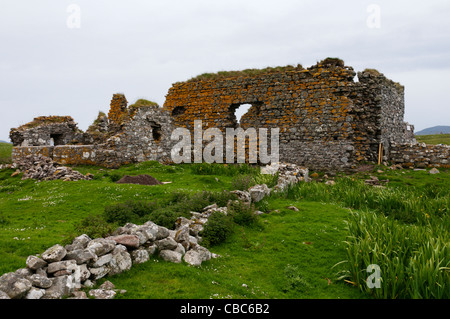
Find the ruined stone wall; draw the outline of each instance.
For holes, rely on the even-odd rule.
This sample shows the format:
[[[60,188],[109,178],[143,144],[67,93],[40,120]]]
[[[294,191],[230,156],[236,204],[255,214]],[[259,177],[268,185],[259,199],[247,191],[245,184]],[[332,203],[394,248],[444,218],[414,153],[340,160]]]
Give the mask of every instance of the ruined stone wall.
[[[389,160],[395,164],[400,164],[404,167],[416,167],[420,168],[431,167],[441,167],[450,168],[450,145],[428,145],[424,143],[403,143],[399,144],[393,143],[391,147]]]
[[[27,146],[25,147],[13,147],[12,150],[12,158],[13,162],[17,162],[20,158],[24,158],[31,155],[33,156],[36,155],[40,155],[51,158],[53,157],[53,151],[54,147],[52,146]]]
[[[12,156],[14,163],[29,155],[42,155],[51,158],[58,163],[65,165],[92,165],[115,168],[125,164],[154,160],[167,163],[170,159],[170,152],[172,144],[170,140],[171,133],[174,128],[170,114],[162,109],[156,104],[138,106],[134,105],[131,109],[127,107],[127,102],[124,94],[114,94],[107,119],[104,114],[100,114],[95,123],[90,127],[86,133],[79,131],[71,117],[63,117],[39,118],[17,129],[11,129],[11,135],[15,140]],[[61,139],[53,146],[50,139],[60,133]]]
[[[170,153],[173,142],[169,139],[174,128],[173,121],[169,113],[156,106],[144,107],[137,108],[133,113],[132,119],[123,124],[120,132],[108,140],[105,148],[114,150],[119,158],[121,158],[123,163],[127,163],[140,162],[154,160],[162,162],[170,162]]]
[[[11,130],[10,135],[11,140],[14,146],[41,146],[75,144],[80,143],[83,139],[83,134],[77,127],[77,125],[70,116],[44,116],[36,118],[31,122],[21,126],[21,127]]]
[[[216,127],[223,131],[228,127],[237,127],[234,111],[242,104],[252,104],[251,108],[241,119],[240,126],[245,129],[250,127],[259,128],[280,128],[280,160],[310,167],[316,169],[345,169],[353,167],[360,162],[376,160],[382,136],[397,135],[391,130],[403,117],[403,92],[396,89],[396,84],[391,81],[387,81],[383,75],[361,72],[361,82],[354,82],[355,73],[351,67],[346,67],[340,59],[327,59],[307,69],[279,71],[248,76],[244,74],[231,77],[175,83],[168,93],[164,107],[174,118],[175,124],[193,130],[193,120],[203,120],[203,128]]]
[[[345,66],[341,59],[328,58],[306,69],[300,66],[226,72],[198,77],[185,82],[176,83],[170,88],[163,109],[152,101],[140,100],[129,106],[124,94],[113,94],[108,115],[101,113],[85,133],[81,132],[70,117],[41,117],[17,129],[11,129],[11,138],[14,143],[13,158],[36,153],[51,157],[62,164],[84,164],[115,167],[125,164],[154,160],[166,163],[171,162],[171,150],[176,142],[171,140],[172,131],[177,127],[190,129],[193,138],[195,120],[201,120],[203,132],[209,128],[219,128],[223,134],[225,147],[225,134],[227,128],[257,129],[262,128],[268,129],[270,142],[270,128],[280,129],[280,161],[323,170],[344,170],[356,168],[359,163],[378,161],[380,145],[383,145],[383,161],[400,161],[398,150],[410,151],[407,145],[414,144],[413,127],[404,122],[404,88],[371,68],[357,74],[352,67]],[[236,108],[249,103],[251,107],[238,123],[235,114]],[[59,140],[53,148],[50,142],[52,138]],[[448,154],[445,150],[438,157]]]
[[[40,155],[51,158],[56,162],[63,165],[93,165],[114,168],[119,167],[122,163],[122,159],[117,156],[116,152],[109,150],[105,144],[99,145],[73,145],[51,146],[37,146],[13,147],[12,154],[12,158],[14,163],[20,162],[20,160],[30,155]]]

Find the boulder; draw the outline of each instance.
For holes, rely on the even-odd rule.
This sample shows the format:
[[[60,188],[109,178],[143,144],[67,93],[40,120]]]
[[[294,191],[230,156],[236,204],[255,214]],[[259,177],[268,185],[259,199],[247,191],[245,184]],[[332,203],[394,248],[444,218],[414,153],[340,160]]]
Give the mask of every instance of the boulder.
[[[160,240],[169,237],[170,233],[168,229],[165,227],[161,226],[157,226],[156,240]]]
[[[202,259],[202,261],[207,261],[211,259],[212,255],[210,251],[206,248],[202,246],[198,245],[197,245],[190,250],[192,250],[198,253]]]
[[[112,258],[109,264],[110,271],[110,275],[113,275],[118,274],[122,272],[127,271],[132,268],[132,260],[130,255],[126,249],[124,245],[118,245],[114,250],[112,253]]]
[[[45,251],[41,256],[43,260],[50,263],[52,262],[56,262],[60,261],[65,257],[67,253],[66,249],[62,246],[58,244],[56,244]]]
[[[88,243],[92,240],[88,235],[84,234],[81,235],[77,237],[73,240],[72,244],[80,245],[82,248],[86,248]]]
[[[72,284],[73,279],[71,277],[67,276],[61,276],[59,277],[51,278],[52,282],[52,286],[46,290],[44,296],[40,299],[60,299],[63,297],[68,295],[73,291]]]
[[[179,244],[178,242],[177,247],[174,251],[180,253],[182,255],[184,255],[185,254],[187,249],[185,249],[185,248],[180,242]]]
[[[183,258],[185,262],[193,266],[201,266],[203,259],[202,261],[202,257],[199,252],[193,250],[189,250],[184,256]]]
[[[250,193],[246,191],[235,190],[230,192],[231,193],[236,195],[240,201],[245,202],[251,202],[251,198]]]
[[[181,243],[185,249],[186,250],[188,250],[190,246],[190,229],[188,225],[182,225],[176,232],[174,238],[177,243]]]
[[[8,294],[0,290],[0,300],[2,300],[11,299]]]
[[[115,297],[116,293],[116,292],[112,290],[98,289],[94,289],[89,291],[89,296],[93,297],[96,299],[112,299]]]
[[[56,272],[64,270],[70,270],[70,274],[71,273],[73,272],[76,265],[76,261],[74,260],[67,260],[63,261],[55,262],[48,264],[47,273],[50,274],[56,273]]]
[[[136,232],[141,232],[145,237],[147,242],[148,241],[152,241],[156,240],[156,235],[157,237],[158,230],[156,227],[152,227],[147,225],[141,225],[143,226],[139,226],[136,230]]]
[[[155,254],[157,250],[157,246],[155,244],[151,244],[153,245],[150,245],[144,248],[147,250],[147,251],[150,257],[151,256]]]
[[[104,255],[112,251],[116,246],[116,242],[113,240],[102,238],[96,238],[88,243],[87,248],[91,250],[95,255],[100,256]]]
[[[35,256],[29,256],[26,261],[26,263],[27,267],[33,270],[37,270],[37,269],[45,267],[47,264],[47,262],[40,258]]]
[[[155,242],[155,243],[160,251],[165,250],[172,250],[176,249],[178,245],[174,238],[170,238],[172,237],[169,237],[162,239]]]
[[[182,261],[182,255],[179,253],[172,250],[164,250],[160,251],[160,256],[163,260],[176,263],[181,263]]]
[[[77,264],[82,265],[80,264],[88,263],[89,261],[97,259],[97,257],[91,249],[75,249],[77,250],[68,251],[66,256],[65,259],[68,260],[75,260]]]
[[[32,275],[33,273],[33,271],[28,268],[20,268],[15,271],[16,274],[22,277],[26,278]]]
[[[31,283],[34,287],[46,289],[51,287],[52,283],[52,281],[48,278],[42,275],[37,274],[33,274],[29,279]]]
[[[270,195],[270,190],[266,184],[259,184],[261,185],[256,185],[250,188],[249,189],[248,191],[253,202],[257,202],[261,201],[264,197]]]
[[[95,259],[90,261],[88,264],[91,267],[96,268],[101,267],[109,263],[112,259],[112,254],[110,253],[105,255],[104,255]]]
[[[265,174],[276,175],[274,174],[278,173],[279,167],[280,164],[276,162],[265,166],[260,169],[261,174]]]
[[[148,238],[147,234],[140,230],[136,230],[132,232],[132,235],[136,236],[138,239],[138,245],[140,246],[147,242],[149,240],[149,236]],[[134,248],[132,247],[131,247],[129,248]]]
[[[106,281],[101,285],[100,285],[99,289],[108,290],[113,290],[115,289],[115,285],[111,282],[110,281]]]
[[[89,268],[90,274],[91,274],[90,278],[94,280],[97,280],[104,277],[105,276],[110,272],[110,268],[107,266],[100,266],[102,267],[92,268],[94,267]]]
[[[5,274],[0,277],[0,291],[4,292],[12,299],[19,299],[25,296],[32,287],[32,285],[30,281],[24,278],[17,274],[11,272]]]
[[[138,248],[140,245],[140,240],[138,236],[136,235],[132,235],[122,234],[124,235],[113,236],[106,238],[114,241],[118,244],[124,245],[125,246],[129,248]]]
[[[149,254],[147,250],[143,248],[139,248],[139,249],[132,251],[130,255],[131,255],[132,260],[133,264],[139,264],[147,262],[149,259]]]
[[[41,299],[45,294],[45,289],[41,289],[33,287],[28,291],[28,292],[25,297],[25,299]]]
[[[79,280],[81,281],[79,282],[85,282],[91,275],[91,274],[86,264],[83,264],[79,266],[80,276]]]
[[[434,168],[432,168],[429,172],[429,174],[439,174],[440,173],[438,169]]]

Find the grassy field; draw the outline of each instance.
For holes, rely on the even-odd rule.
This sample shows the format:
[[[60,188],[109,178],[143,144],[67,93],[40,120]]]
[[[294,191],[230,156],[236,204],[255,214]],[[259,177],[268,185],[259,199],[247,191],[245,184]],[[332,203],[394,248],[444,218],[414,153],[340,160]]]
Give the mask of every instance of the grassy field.
[[[200,268],[190,267],[186,264],[172,264],[155,257],[145,264],[136,265],[128,272],[107,278],[119,288],[128,292],[116,298],[141,299],[180,298],[184,299],[237,298],[335,299],[394,298],[449,298],[450,284],[450,198],[449,194],[450,176],[448,170],[440,170],[441,174],[431,175],[427,171],[395,170],[380,166],[370,171],[348,176],[336,176],[334,185],[326,185],[318,180],[299,184],[286,192],[275,194],[257,204],[257,209],[267,212],[250,225],[233,225],[233,234],[223,242],[208,248],[222,257],[203,263]],[[153,161],[111,170],[94,167],[76,167],[81,173],[94,173],[94,180],[74,182],[21,180],[21,176],[11,177],[12,170],[0,170],[0,274],[24,268],[27,256],[37,254],[57,243],[63,243],[82,233],[81,223],[86,221],[97,230],[105,223],[105,207],[131,201],[158,202],[158,208],[149,215],[130,217],[130,222],[138,223],[150,219],[163,217],[163,222],[207,205],[207,200],[226,200],[223,192],[246,186],[247,176],[259,182],[264,178],[253,168],[247,166],[195,165],[164,166]],[[151,186],[115,184],[122,175],[148,174],[169,184]],[[381,289],[368,289],[365,281],[368,275],[366,269],[369,264],[378,264],[382,270],[383,285]],[[373,175],[390,182],[382,189],[363,184],[363,180]],[[287,209],[293,204],[299,211]]]
[[[12,144],[4,143],[0,143],[0,164],[9,163],[11,162],[11,158]]]
[[[450,134],[437,134],[435,135],[419,135],[415,136],[417,141],[421,143],[432,144],[436,145],[437,144],[441,144],[450,145]]]

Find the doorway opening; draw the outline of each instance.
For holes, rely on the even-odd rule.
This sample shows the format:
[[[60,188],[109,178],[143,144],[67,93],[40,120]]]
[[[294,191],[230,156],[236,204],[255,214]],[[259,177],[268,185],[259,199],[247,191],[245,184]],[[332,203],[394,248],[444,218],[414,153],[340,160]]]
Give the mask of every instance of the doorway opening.
[[[50,137],[50,145],[53,146],[64,145],[63,134],[51,134]]]
[[[149,121],[152,129],[152,136],[154,141],[156,142],[160,142],[162,135],[161,129],[161,125],[153,121]]]

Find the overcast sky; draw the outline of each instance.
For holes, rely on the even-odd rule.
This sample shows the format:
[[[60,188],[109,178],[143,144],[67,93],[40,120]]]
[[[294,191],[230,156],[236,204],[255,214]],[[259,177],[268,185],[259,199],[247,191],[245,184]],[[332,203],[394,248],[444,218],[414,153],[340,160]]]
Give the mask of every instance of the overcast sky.
[[[450,90],[450,1],[369,1],[357,0],[351,1],[235,0],[163,0],[157,1],[145,0],[0,0],[0,140],[9,140],[9,130],[31,121],[34,117],[44,115],[72,115],[81,130],[86,130],[100,111],[108,112],[113,93],[124,93],[131,104],[139,98],[151,99],[162,106],[171,83],[186,80],[201,73],[299,64],[308,67],[327,57],[339,57],[358,72],[370,67],[377,69],[391,79],[405,85],[405,120],[415,125],[417,131],[434,125],[450,125],[450,108],[448,95]]]

